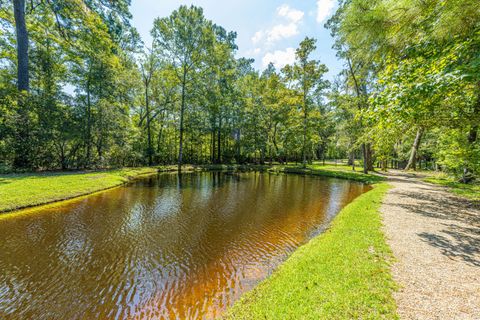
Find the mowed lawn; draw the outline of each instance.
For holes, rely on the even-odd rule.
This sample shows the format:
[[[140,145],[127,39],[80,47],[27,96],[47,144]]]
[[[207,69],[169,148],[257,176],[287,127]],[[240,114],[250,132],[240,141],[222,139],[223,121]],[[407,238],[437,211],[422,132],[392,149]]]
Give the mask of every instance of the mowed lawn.
[[[356,181],[365,183],[369,184],[381,182],[386,179],[380,175],[376,174],[364,174],[361,169],[357,167],[355,171],[352,170],[352,167],[340,164],[339,165],[325,164],[327,165],[317,164],[307,165],[306,169],[299,165],[276,166],[272,166],[269,171],[274,172],[279,172],[295,174],[302,174],[328,177],[344,179]]]
[[[143,175],[156,173],[158,169],[154,168],[126,168],[124,169],[97,172],[59,173],[42,173],[12,174],[0,175],[0,212],[2,212],[68,199],[121,185],[138,176]]]
[[[457,181],[452,177],[445,174],[432,174],[428,177],[423,179],[424,181],[435,184],[444,186],[448,188],[452,192],[462,197],[467,198],[471,200],[480,201],[480,184],[478,181],[468,184],[461,183]]]
[[[383,198],[389,187],[386,183],[375,185],[374,189],[362,195],[343,209],[335,219],[327,232],[315,238],[300,248],[270,277],[253,290],[242,297],[228,312],[226,319],[397,319],[396,307],[392,294],[396,287],[390,273],[390,262],[392,255],[384,237],[379,209]]]

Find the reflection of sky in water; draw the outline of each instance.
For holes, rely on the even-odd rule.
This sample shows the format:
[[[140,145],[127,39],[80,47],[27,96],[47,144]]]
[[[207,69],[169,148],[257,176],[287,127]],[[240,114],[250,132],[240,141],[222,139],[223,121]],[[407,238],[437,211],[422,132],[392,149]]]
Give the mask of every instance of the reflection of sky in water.
[[[142,228],[143,216],[145,209],[144,205],[140,204],[141,203],[136,203],[129,212],[129,213],[126,220],[125,218],[125,232],[134,232]]]
[[[155,202],[155,207],[153,211],[155,218],[165,218],[176,214],[180,211],[182,202],[182,193],[175,189],[165,189],[158,197]]]
[[[57,247],[61,253],[60,258],[65,264],[73,266],[81,257],[88,254],[87,241],[85,234],[79,230],[70,230],[65,233],[60,243]]]
[[[348,188],[348,184],[344,183],[340,183],[342,184],[330,184],[329,187],[329,191],[328,204],[326,212],[327,217],[330,219],[336,215],[341,207],[342,207],[342,201],[340,201],[343,196],[343,195],[346,190],[344,189]]]
[[[5,315],[12,314],[16,311],[18,305],[24,304],[28,304],[32,296],[28,289],[29,283],[17,278],[14,272],[10,272],[4,273],[7,271],[3,270],[2,271],[4,274],[4,278],[0,283],[0,315],[5,312]]]
[[[203,181],[203,182],[197,193],[197,201],[198,201],[203,205],[205,205],[211,197],[215,190],[212,188],[208,187],[208,181]]]

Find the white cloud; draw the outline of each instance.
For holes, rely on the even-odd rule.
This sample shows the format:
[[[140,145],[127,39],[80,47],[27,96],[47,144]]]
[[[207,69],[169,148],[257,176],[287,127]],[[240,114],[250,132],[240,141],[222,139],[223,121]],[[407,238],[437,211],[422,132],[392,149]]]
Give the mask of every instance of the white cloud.
[[[294,9],[291,8],[287,5],[285,4],[277,8],[277,12],[278,16],[285,17],[290,21],[293,23],[297,23],[301,21],[302,20],[304,16],[304,12]]]
[[[245,52],[246,56],[258,56],[261,52],[261,48],[254,48]]]
[[[317,17],[316,19],[318,23],[321,23],[325,21],[333,12],[333,10],[335,6],[335,0],[317,0]]]
[[[288,38],[296,35],[299,34],[298,25],[294,23],[291,23],[286,25],[282,24],[276,25],[269,30],[267,34],[267,42],[272,43],[282,39],[283,38]]]
[[[279,50],[273,52],[269,52],[263,57],[262,62],[263,68],[267,67],[269,63],[273,63],[277,69],[282,69],[285,65],[289,64],[293,64],[295,60],[295,49],[293,48],[287,48],[287,49],[283,51]]]
[[[299,25],[302,21],[304,16],[304,12],[296,9],[291,8],[285,4],[277,8],[277,14],[278,16],[287,20],[287,23],[283,23],[275,25],[269,29],[257,31],[251,39],[254,44],[257,44],[264,40],[269,44],[273,43],[284,38],[288,38],[299,34]]]
[[[265,33],[264,31],[259,31],[255,33],[251,40],[255,44],[259,43],[263,38]]]

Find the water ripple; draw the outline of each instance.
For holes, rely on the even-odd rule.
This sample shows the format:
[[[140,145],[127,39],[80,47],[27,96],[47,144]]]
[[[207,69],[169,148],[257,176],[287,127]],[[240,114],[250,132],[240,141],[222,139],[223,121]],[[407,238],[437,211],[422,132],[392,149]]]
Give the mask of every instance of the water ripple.
[[[271,176],[267,174],[251,173],[234,176],[215,173],[176,175],[167,174],[139,181],[133,184],[33,214],[0,221],[0,270],[0,319],[207,319],[217,317],[241,295],[267,276],[300,245],[304,243],[347,203],[366,190],[365,186],[344,181],[296,176]]]

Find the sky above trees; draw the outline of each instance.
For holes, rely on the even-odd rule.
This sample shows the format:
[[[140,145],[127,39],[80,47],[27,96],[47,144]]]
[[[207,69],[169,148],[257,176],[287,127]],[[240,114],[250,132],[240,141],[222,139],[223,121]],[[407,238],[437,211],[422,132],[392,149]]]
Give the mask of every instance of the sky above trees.
[[[331,80],[342,69],[342,62],[338,60],[332,47],[333,41],[328,30],[324,29],[324,24],[336,9],[336,0],[316,0],[300,1],[276,0],[270,1],[248,0],[232,0],[228,1],[208,0],[187,1],[179,0],[160,1],[156,0],[132,0],[131,11],[133,15],[133,23],[140,33],[147,46],[151,45],[151,37],[150,32],[154,18],[167,16],[180,5],[184,4],[188,5],[192,4],[203,7],[205,16],[209,19],[231,31],[236,31],[238,35],[237,42],[239,49],[236,55],[255,59],[255,67],[261,70],[265,69],[269,62],[273,62],[278,69],[292,63],[295,57],[295,50],[302,39],[308,36],[318,38],[316,56],[330,68],[326,77]]]

